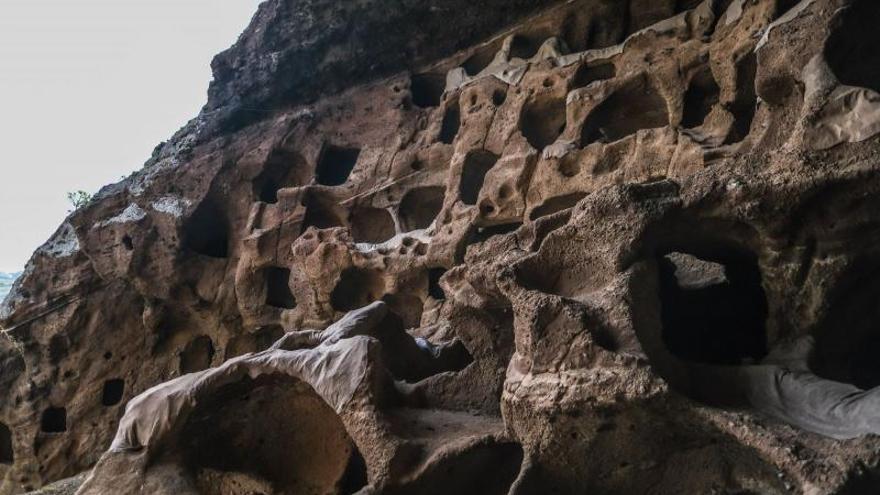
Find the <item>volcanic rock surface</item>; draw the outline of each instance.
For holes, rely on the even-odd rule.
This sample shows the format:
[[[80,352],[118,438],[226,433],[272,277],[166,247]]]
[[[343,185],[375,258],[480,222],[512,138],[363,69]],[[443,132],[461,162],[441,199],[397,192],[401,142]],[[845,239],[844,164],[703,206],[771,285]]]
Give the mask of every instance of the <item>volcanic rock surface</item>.
[[[214,60],[215,78],[205,111],[155,152],[142,171],[101,191],[90,204],[73,213],[33,258],[0,310],[0,494],[18,494],[61,480],[43,493],[118,494],[318,494],[773,493],[842,494],[880,492],[880,102],[880,4],[872,0],[584,0],[528,2],[267,0],[238,44]]]

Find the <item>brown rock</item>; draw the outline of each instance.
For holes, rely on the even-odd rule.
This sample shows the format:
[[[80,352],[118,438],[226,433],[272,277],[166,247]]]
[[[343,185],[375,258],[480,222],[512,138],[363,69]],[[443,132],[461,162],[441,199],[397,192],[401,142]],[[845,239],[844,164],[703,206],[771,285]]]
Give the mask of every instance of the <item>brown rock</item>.
[[[5,331],[0,344],[0,493],[17,493],[91,470],[78,494],[133,493],[810,493],[876,493],[880,484],[880,372],[876,326],[880,247],[879,106],[875,21],[880,7],[870,0],[471,2],[425,8],[423,4],[305,2],[300,12],[281,0],[267,2],[237,46],[214,61],[217,76],[206,112],[159,149],[142,172],[102,191],[90,205],[74,213],[36,254],[0,312]],[[254,104],[269,112],[243,117]]]

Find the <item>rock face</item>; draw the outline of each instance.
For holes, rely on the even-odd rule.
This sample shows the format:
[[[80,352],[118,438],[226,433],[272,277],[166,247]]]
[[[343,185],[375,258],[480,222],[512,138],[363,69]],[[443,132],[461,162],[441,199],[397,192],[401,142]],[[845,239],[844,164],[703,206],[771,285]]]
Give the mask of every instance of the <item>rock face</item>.
[[[18,493],[91,471],[62,486],[80,485],[79,494],[570,493],[877,493],[880,488],[880,313],[880,166],[880,29],[880,4],[872,0],[663,0],[536,2],[349,2],[268,0],[237,45],[214,60],[215,80],[204,112],[156,152],[141,172],[100,192],[92,203],[73,214],[37,252],[0,310],[0,494]]]

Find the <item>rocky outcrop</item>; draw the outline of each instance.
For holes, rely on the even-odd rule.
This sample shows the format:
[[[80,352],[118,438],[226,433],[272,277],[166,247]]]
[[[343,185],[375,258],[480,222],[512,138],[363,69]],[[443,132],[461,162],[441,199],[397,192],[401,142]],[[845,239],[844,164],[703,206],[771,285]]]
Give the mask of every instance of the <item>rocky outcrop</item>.
[[[73,214],[36,254],[0,311],[5,332],[0,351],[0,459],[1,493],[16,493],[90,470],[78,493],[780,493],[875,493],[880,475],[875,274],[880,266],[879,77],[874,62],[880,6],[869,0],[575,1],[531,2],[440,7],[421,13],[405,2],[384,20],[375,16],[393,3],[266,2],[235,48],[215,60],[216,79],[206,111],[157,152],[142,172],[103,190],[91,204]],[[241,113],[260,105],[262,115]]]

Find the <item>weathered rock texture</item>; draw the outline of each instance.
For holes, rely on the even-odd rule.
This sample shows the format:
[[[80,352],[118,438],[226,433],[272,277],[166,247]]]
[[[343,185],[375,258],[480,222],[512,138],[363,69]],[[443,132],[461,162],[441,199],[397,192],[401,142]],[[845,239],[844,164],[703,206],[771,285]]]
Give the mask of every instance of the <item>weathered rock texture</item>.
[[[880,4],[872,0],[663,0],[536,2],[349,2],[273,0],[265,3],[237,45],[214,61],[216,76],[205,112],[157,151],[142,172],[103,190],[91,204],[73,214],[38,252],[2,308],[0,363],[0,494],[16,493],[89,471],[79,494],[507,493],[877,493],[880,489],[880,282],[880,137]]]

